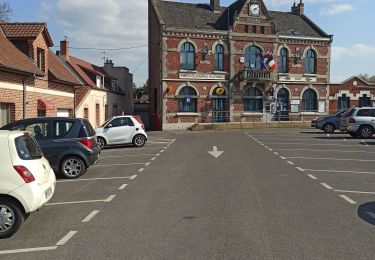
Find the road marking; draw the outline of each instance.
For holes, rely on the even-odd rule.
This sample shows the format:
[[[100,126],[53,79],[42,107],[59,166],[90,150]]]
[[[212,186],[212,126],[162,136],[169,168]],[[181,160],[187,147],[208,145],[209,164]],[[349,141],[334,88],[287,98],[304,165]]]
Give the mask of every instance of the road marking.
[[[161,150],[160,153],[162,153],[166,150]]]
[[[265,144],[263,143],[260,144],[263,146],[265,146]]]
[[[115,155],[103,156],[99,157],[102,159],[109,158],[115,158],[130,157],[146,156],[152,156],[155,154],[138,154],[134,155],[134,154],[132,155]]]
[[[121,190],[124,190],[128,184],[124,184],[122,185],[117,189]]]
[[[224,152],[225,151],[218,151],[217,146],[213,146],[213,150],[211,151],[207,151],[209,154],[215,158],[217,158],[221,156]]]
[[[344,195],[340,195],[338,196],[342,198],[351,204],[356,204],[358,203],[348,197]]]
[[[138,165],[143,165],[146,163],[130,163],[126,164],[114,164],[102,165],[98,164],[98,165],[91,166],[91,168],[98,167],[103,167],[118,166],[123,166]]]
[[[355,151],[349,150],[351,151],[345,150],[322,150],[304,149],[291,149],[279,148],[275,148],[275,150],[284,151],[302,151],[319,152],[329,152],[346,153],[367,153],[371,154],[375,153],[375,152],[356,150]]]
[[[64,202],[48,203],[45,204],[46,206],[61,205],[75,204],[92,203],[101,202],[105,202],[105,200],[101,199],[103,200],[94,200],[78,201]]]
[[[77,232],[78,231],[71,231],[69,232],[59,241],[55,244],[57,246],[61,246],[68,242]]]
[[[160,141],[172,142],[174,142],[172,141],[176,139],[169,139],[157,138],[153,140]]]
[[[95,217],[95,214],[96,216],[99,212],[99,210],[95,210],[91,212],[86,218],[82,220],[82,223],[86,223],[88,222]]]
[[[150,161],[154,161],[156,158],[156,157],[154,157],[150,159],[152,160]]]
[[[326,160],[343,161],[350,161],[367,162],[372,162],[375,160],[363,159],[357,159],[341,158],[330,158],[324,157],[319,158],[313,157],[288,157],[286,158],[293,159],[297,159],[314,160]]]
[[[148,162],[144,165],[147,166],[148,166],[152,163],[150,162]]]
[[[269,143],[269,145],[298,145],[315,146],[332,146],[347,147],[351,147],[354,145],[352,144],[345,145],[335,144],[328,144],[322,143],[318,144],[314,143],[316,144],[304,143]]]
[[[158,153],[154,156],[160,156],[160,153]]]
[[[156,141],[147,141],[147,144],[150,144],[148,145],[153,144],[169,144],[170,142]]]
[[[288,164],[293,165],[294,165],[294,163],[290,161],[287,161]]]
[[[110,202],[117,196],[115,195],[111,195],[105,200],[103,201],[105,202]]]
[[[278,152],[274,152],[275,155],[279,155],[279,153]]]
[[[115,177],[99,178],[92,178],[82,179],[66,180],[61,180],[57,181],[58,183],[69,182],[74,182],[85,181],[89,181],[106,180],[123,179],[131,179],[132,176],[125,176],[123,177]]]
[[[307,175],[307,176],[314,180],[318,180],[317,179],[314,175],[308,174]]]
[[[364,194],[375,194],[375,192],[369,192],[361,191],[357,191],[341,190],[333,190],[336,192],[345,193],[349,193]]]
[[[273,149],[270,148],[269,151],[273,152]]]
[[[28,248],[20,249],[10,250],[6,250],[0,251],[0,255],[10,254],[21,253],[34,252],[43,251],[47,251],[54,250],[58,248],[58,246],[49,246],[51,247],[46,247]]]
[[[325,172],[342,173],[347,173],[364,174],[368,174],[375,175],[375,172],[362,172],[352,171],[336,170],[326,170],[304,169],[305,171],[318,172]]]
[[[141,168],[137,171],[139,172],[143,172],[144,170],[144,168]]]
[[[296,167],[296,169],[302,172],[305,172],[303,171],[305,170],[300,167]]]
[[[287,159],[285,158],[287,157],[281,156],[279,157],[283,160]]]
[[[138,175],[134,175],[129,178],[129,179],[134,180],[137,176]]]
[[[267,146],[264,147],[267,149],[269,149],[269,147]]]
[[[325,183],[319,183],[327,189],[332,190],[334,189],[332,187]]]

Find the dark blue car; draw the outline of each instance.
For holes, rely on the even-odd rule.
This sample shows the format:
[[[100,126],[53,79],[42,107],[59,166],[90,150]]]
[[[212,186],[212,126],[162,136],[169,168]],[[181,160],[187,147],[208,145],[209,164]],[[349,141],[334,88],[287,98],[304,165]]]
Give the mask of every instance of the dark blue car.
[[[341,110],[332,115],[324,116],[311,121],[311,126],[317,129],[323,130],[326,133],[333,133],[336,129],[340,129],[341,119],[342,115],[343,115],[349,110],[348,109],[342,110]]]
[[[14,130],[27,131],[35,137],[39,144],[42,150],[44,155],[48,160],[54,171],[60,173],[66,178],[77,178],[83,174],[88,168],[99,160],[100,153],[100,149],[98,145],[95,132],[89,121],[85,119],[79,118],[51,117],[42,117],[40,118],[32,118],[15,121],[2,127],[3,130]]]

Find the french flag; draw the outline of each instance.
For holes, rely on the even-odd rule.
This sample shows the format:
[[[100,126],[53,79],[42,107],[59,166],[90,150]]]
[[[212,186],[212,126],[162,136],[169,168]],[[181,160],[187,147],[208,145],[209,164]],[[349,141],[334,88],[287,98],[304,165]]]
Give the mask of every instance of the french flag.
[[[275,70],[276,68],[276,61],[275,63],[274,59],[273,59],[268,62],[268,66],[270,70]]]

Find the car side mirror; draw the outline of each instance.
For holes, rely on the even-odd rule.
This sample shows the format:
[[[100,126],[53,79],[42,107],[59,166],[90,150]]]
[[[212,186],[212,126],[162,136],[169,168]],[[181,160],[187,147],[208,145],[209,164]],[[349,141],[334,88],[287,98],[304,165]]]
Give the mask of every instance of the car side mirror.
[[[107,128],[111,128],[112,126],[112,124],[109,124],[105,127]]]

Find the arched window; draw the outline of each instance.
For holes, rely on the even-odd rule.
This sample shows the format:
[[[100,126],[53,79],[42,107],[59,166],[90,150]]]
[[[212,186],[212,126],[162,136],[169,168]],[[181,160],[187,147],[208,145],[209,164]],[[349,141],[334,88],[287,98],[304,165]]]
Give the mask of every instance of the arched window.
[[[246,68],[253,70],[259,70],[261,69],[261,65],[260,58],[261,51],[258,47],[254,46],[249,46],[245,51],[245,64]]]
[[[282,73],[288,73],[288,50],[286,48],[282,48],[280,51],[280,60],[279,69],[280,67],[279,72]]]
[[[215,48],[215,71],[223,71],[224,69],[224,49],[223,45],[218,44]]]
[[[181,69],[190,70],[194,70],[195,68],[195,50],[194,46],[190,43],[189,42],[185,42],[181,47],[180,56],[180,67]]]
[[[339,98],[338,96],[338,110],[341,110],[346,109],[350,107],[350,96],[349,98],[346,94],[342,94]]]
[[[310,49],[309,49],[306,54],[305,61],[305,71],[303,71],[307,74],[316,74],[316,54],[314,50]]]
[[[197,93],[194,88],[187,86],[181,89],[178,96],[179,100],[179,112],[197,112]]]
[[[311,89],[307,89],[303,94],[302,99],[303,107],[303,111],[308,112],[316,112],[318,107],[317,95],[315,91]]]
[[[244,93],[244,111],[257,112],[263,112],[263,96],[261,92],[258,88],[250,87],[246,89]]]

